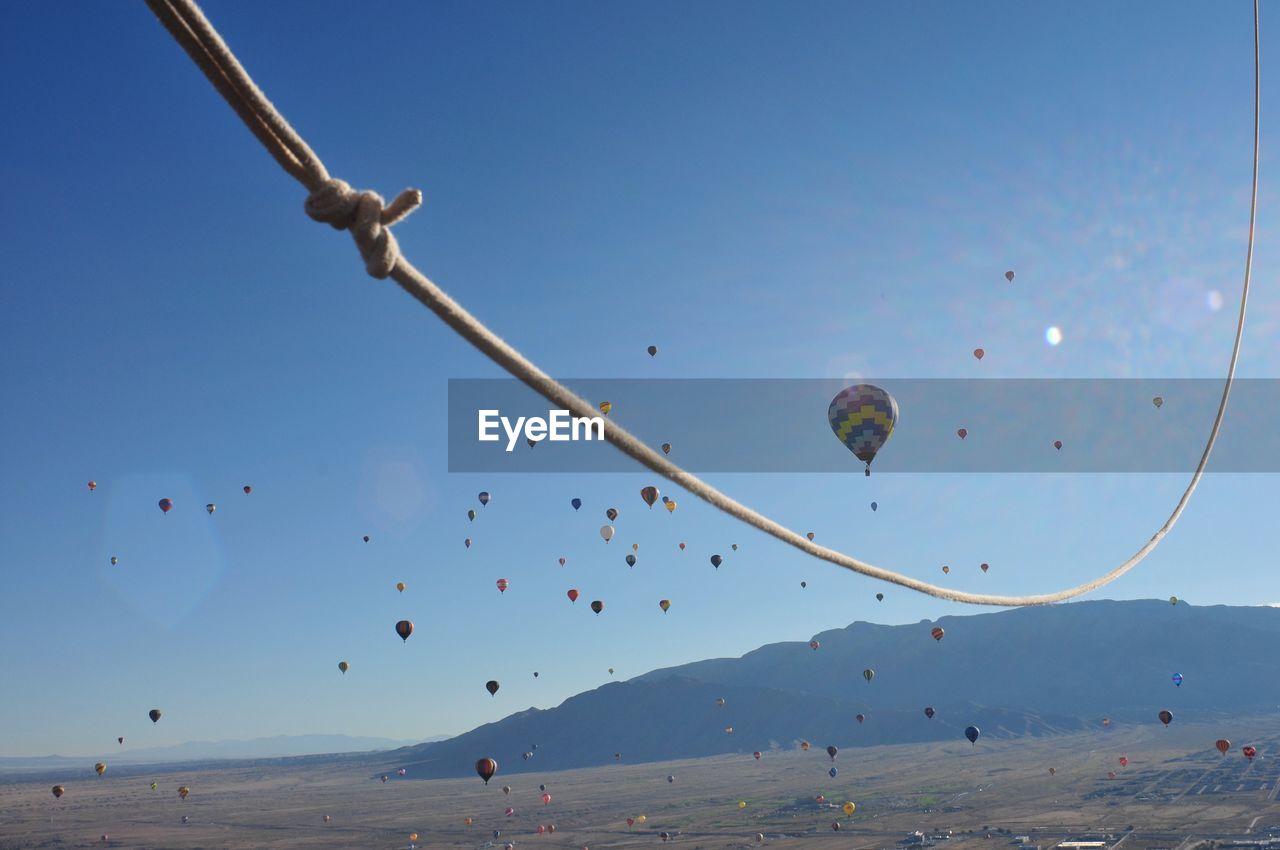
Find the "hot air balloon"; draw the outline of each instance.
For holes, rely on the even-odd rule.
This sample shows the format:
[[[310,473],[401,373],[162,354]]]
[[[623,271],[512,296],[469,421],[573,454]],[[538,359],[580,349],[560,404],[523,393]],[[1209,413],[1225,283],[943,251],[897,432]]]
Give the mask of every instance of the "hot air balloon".
[[[829,769],[828,773],[831,778],[835,778],[839,773],[838,768],[833,766]]]
[[[52,792],[56,799],[60,799],[64,795],[65,791],[64,786],[60,785],[54,785],[52,788]]]
[[[160,719],[161,715],[161,711],[158,709],[153,709],[148,712],[149,719],[150,718],[154,724]]]
[[[1056,768],[1052,767],[1051,766],[1048,770],[1049,774],[1052,776],[1056,774]]]
[[[488,782],[495,774],[498,768],[497,762],[491,758],[480,758],[475,765],[475,769],[478,775],[484,782],[486,786]],[[509,788],[504,788],[504,792],[509,793]]]
[[[158,789],[158,783],[153,781],[150,785],[150,789],[154,791]]]
[[[989,569],[989,564],[985,563],[980,564],[980,568],[982,572],[986,573]]]
[[[656,346],[652,345],[647,347],[647,351],[651,357],[655,356],[658,350]]]
[[[416,832],[409,834],[408,840],[411,842],[416,842],[418,839],[418,834]]]
[[[91,480],[86,484],[91,493],[95,490],[97,486],[96,481]]]
[[[1058,440],[1055,440],[1053,444],[1055,448],[1055,449],[1060,450],[1062,447],[1062,441]]]
[[[178,793],[181,799],[185,800],[190,792],[188,786],[179,786]]]
[[[110,562],[112,566],[116,565],[120,562],[119,561],[118,557],[113,555],[112,557],[111,555]]]
[[[606,516],[609,521],[615,521],[619,515],[619,511],[615,508],[611,507],[606,510]]]
[[[1159,719],[1166,728],[1174,717],[1171,712],[1167,710],[1161,710],[1158,715]]]
[[[1154,405],[1157,409],[1161,407],[1163,403],[1163,398],[1160,396],[1155,396],[1152,401]]]
[[[608,401],[604,401],[599,404],[599,408],[602,413],[607,416],[610,412],[612,408],[612,404]]]
[[[1005,272],[1005,277],[1008,282],[1012,282],[1015,276],[1014,272],[1011,270]]]
[[[508,785],[504,785],[502,789],[504,795],[509,795],[511,791],[511,787]]]
[[[820,646],[820,642],[814,639],[809,642],[809,646],[812,650],[816,651]]]
[[[567,591],[567,595],[571,602],[571,603],[575,603],[580,594],[576,588],[573,588]]]
[[[1180,687],[1183,681],[1183,676],[1179,673],[1174,673],[1171,678],[1176,687]]]
[[[1240,749],[1242,753],[1250,763],[1251,763],[1256,755],[1256,748],[1253,746],[1245,746]]]
[[[579,498],[573,498],[570,503],[575,511],[579,510],[582,505],[582,500]]]
[[[839,440],[860,460],[866,464],[865,474],[870,476],[870,464],[891,434],[896,423],[898,412],[897,402],[882,389],[871,385],[856,385],[847,388],[835,396],[829,406],[828,415],[829,424]]]
[[[124,738],[122,737],[118,737],[118,744],[122,745],[124,740]]]
[[[935,640],[940,642],[943,638],[945,634],[945,630],[940,627],[934,627],[931,631],[931,635]]]
[[[102,762],[97,762],[94,767],[96,773],[100,776],[104,774],[106,769],[106,764]]]
[[[591,609],[598,615],[604,608],[604,603],[599,600],[595,600],[590,604]],[[610,671],[612,674],[612,669]]]
[[[470,548],[472,543],[472,539],[468,537],[464,539],[464,546],[469,549]]]
[[[1108,727],[1109,726],[1111,722],[1109,718],[1103,718],[1102,723],[1104,727]]]
[[[349,668],[348,661],[343,660],[338,663],[338,667],[341,673],[345,674]]]
[[[509,587],[509,583],[507,579],[503,578],[499,578],[495,583],[495,585],[500,592],[501,593],[505,593],[505,590]]]
[[[806,534],[807,539],[811,542],[814,541],[815,537],[815,533],[811,531]]]
[[[610,541],[614,535],[615,529],[610,525],[601,526],[600,534],[606,543]]]
[[[838,748],[833,745],[829,745],[826,750],[832,761],[834,761],[838,753]]]
[[[481,491],[478,496],[478,499],[482,506],[487,506],[490,500],[490,494],[486,491]]]
[[[869,683],[874,678],[875,674],[873,669],[868,668],[863,670],[863,675],[864,679]]]
[[[252,491],[252,487],[246,484],[243,488],[243,492],[247,495],[251,493]]]
[[[402,637],[402,640],[407,642],[408,637],[412,634],[414,627],[413,622],[406,620],[401,620],[396,624],[395,629],[397,634]]]
[[[962,427],[957,430],[957,434],[959,438],[963,440],[967,437],[967,429]]]
[[[669,454],[672,448],[672,444],[668,442],[661,444],[661,448],[664,454]]]
[[[726,703],[725,698],[721,697],[716,699],[716,706],[723,707]]]
[[[651,486],[646,486],[640,490],[640,494],[644,502],[652,509],[653,505],[657,502],[659,495],[659,491],[657,487]]]
[[[500,687],[499,682],[495,680],[491,680],[486,683],[485,687],[492,696],[496,694]]]
[[[874,512],[878,510],[878,503],[874,501],[870,502],[870,506],[873,511]]]
[[[552,796],[548,793],[544,793],[542,796],[542,800],[545,806],[551,802]]]
[[[364,543],[369,543],[371,538],[367,535],[366,535],[362,537]]]
[[[985,352],[983,348],[977,348],[973,350],[973,355],[976,359],[981,360],[985,356]]]
[[[1126,756],[1121,756],[1118,760],[1121,767],[1127,767],[1129,760]]]
[[[659,601],[659,606],[664,613],[665,614],[669,609],[671,605],[670,600],[663,599]]]
[[[884,593],[877,593],[876,596],[877,601],[882,602],[884,597]]]
[[[727,726],[725,729],[725,733],[728,735],[732,735],[734,731],[732,726]]]
[[[763,754],[759,751],[754,751],[753,754],[754,759],[758,761],[759,760],[761,759],[762,755]]]
[[[810,748],[810,743],[806,740],[802,740],[800,743],[800,748],[804,751],[808,751]]]
[[[159,499],[159,506],[163,513],[167,514],[173,508],[173,501],[167,498]]]
[[[837,821],[833,821],[831,824],[831,829],[834,831],[840,831],[842,825]]]
[[[397,590],[402,593],[403,593],[407,586],[404,582],[398,582],[396,585]]]
[[[945,574],[949,574],[949,566],[945,564],[942,568],[942,572]]]
[[[1109,771],[1108,774],[1108,780],[1112,780],[1116,779],[1116,773],[1113,771]]]
[[[723,561],[722,556],[718,554],[711,555],[710,561],[713,567],[718,569],[718,568]]]
[[[980,735],[980,730],[975,726],[970,725],[965,730],[965,736],[971,743],[976,745],[976,741]]]
[[[676,501],[669,498],[665,503],[666,508],[669,513],[674,513],[678,505]]]
[[[403,777],[406,775],[407,771],[405,768],[401,768],[397,770],[397,775],[401,777]]]
[[[475,517],[476,517],[476,513],[473,509],[469,509],[467,513],[467,518],[468,516],[469,521],[474,521]]]
[[[738,803],[738,808],[741,809],[745,809],[747,805],[746,801],[740,800]]]
[[[216,512],[217,506],[213,503],[206,504],[206,509],[207,513],[211,515]]]
[[[1175,596],[1171,596],[1169,600],[1171,605],[1176,606],[1178,603],[1178,598]]]
[[[865,714],[860,713],[855,716],[856,721],[861,724],[865,721]]]
[[[471,826],[474,822],[472,817],[468,816],[469,817],[464,818],[464,825]]]
[[[683,542],[678,543],[678,547],[682,552],[686,548],[686,544]]]
[[[935,715],[935,709],[930,706],[929,707],[925,707],[924,712],[925,716],[929,719],[932,719]]]
[[[800,583],[800,585],[803,589],[807,587],[807,582],[803,580]]]
[[[855,813],[856,808],[855,804],[851,802],[845,802],[842,807],[843,812],[846,816],[850,816]]]
[[[734,542],[731,546],[732,551],[738,551],[738,545]]]
[[[675,779],[674,775],[668,775],[667,779],[668,783],[674,783]]]
[[[1226,739],[1218,739],[1215,744],[1216,747],[1219,752],[1224,755],[1231,749],[1231,742]]]
[[[608,668],[608,673],[612,676],[615,672],[613,667],[609,667],[611,668]],[[621,757],[617,755],[619,754],[615,754],[616,757]]]
[[[634,554],[628,554],[625,558],[626,562],[629,567],[634,567],[637,560]]]

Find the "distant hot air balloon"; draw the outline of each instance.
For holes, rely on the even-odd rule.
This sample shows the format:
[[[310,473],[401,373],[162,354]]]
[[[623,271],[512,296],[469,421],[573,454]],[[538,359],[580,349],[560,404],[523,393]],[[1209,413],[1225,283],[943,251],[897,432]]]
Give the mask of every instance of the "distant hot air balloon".
[[[655,356],[658,350],[656,346],[652,345],[647,347],[647,351],[651,357]]]
[[[188,786],[179,786],[178,793],[181,799],[185,800],[190,792]]]
[[[338,663],[338,667],[341,673],[345,674],[349,668],[348,661],[343,660]]]
[[[478,775],[484,782],[486,786],[488,782],[495,774],[498,768],[498,763],[493,758],[480,758],[475,765],[475,769]],[[504,789],[504,791],[509,791],[509,789]]]
[[[469,521],[474,521],[475,517],[476,517],[476,513],[473,509],[469,509],[467,513],[467,518],[468,516]]]
[[[682,552],[686,548],[686,544],[683,542],[678,543],[678,547]]]
[[[1171,678],[1176,687],[1180,687],[1183,681],[1183,675],[1175,672]]]
[[[944,565],[942,568],[942,572],[945,574],[949,574],[950,570],[948,565]]]
[[[625,559],[625,560],[629,567],[634,567],[637,560],[634,554],[628,554]]]
[[[868,683],[871,682],[875,675],[875,670],[868,668],[863,670],[863,677]]]
[[[412,634],[414,627],[413,622],[406,620],[401,620],[396,624],[395,629],[396,633],[403,638],[401,639],[407,642],[408,637]]]
[[[800,583],[801,588],[803,589],[807,587],[807,582],[803,580]]]
[[[1049,774],[1052,776],[1056,774],[1056,768],[1052,767],[1051,766],[1048,770]]]
[[[478,499],[482,506],[487,506],[490,500],[490,494],[486,491],[481,491],[478,496]]]
[[[472,543],[472,539],[468,537],[464,539],[464,546],[469,549],[470,548]]]
[[[1255,747],[1246,745],[1240,749],[1242,753],[1251,764],[1257,752]]]
[[[716,706],[723,707],[726,703],[725,698],[721,697],[716,699]]]
[[[940,642],[943,638],[945,634],[945,630],[940,627],[934,627],[931,631],[931,635],[935,640]]]
[[[642,500],[652,509],[653,505],[657,502],[659,495],[659,491],[657,487],[651,486],[646,486],[640,490]]]
[[[835,778],[839,773],[838,768],[833,766],[829,769],[828,773],[831,778]]]
[[[160,719],[161,715],[161,711],[158,709],[153,709],[148,712],[149,719],[150,718],[154,724]]]
[[[833,745],[829,745],[826,750],[832,761],[834,761],[838,753],[838,748]]]
[[[723,561],[722,556],[718,554],[711,555],[710,561],[713,567],[718,569]]]
[[[113,555],[112,557],[111,555],[110,562],[112,566],[116,565],[120,562],[119,561],[118,557]]]
[[[1129,764],[1129,759],[1125,756],[1121,756],[1118,760],[1121,767],[1125,767]]]
[[[874,501],[870,502],[870,506],[873,511],[874,512],[878,510],[878,503]]]
[[[967,429],[962,427],[957,430],[957,434],[959,438],[963,440],[967,437]]]
[[[662,451],[666,454],[669,454],[672,448],[672,444],[668,442],[661,444]]]
[[[603,539],[607,543],[611,540],[615,533],[615,529],[610,525],[601,526],[600,534]]]
[[[668,783],[674,783],[675,779],[674,775],[668,775],[667,779]]]
[[[604,603],[599,600],[594,600],[590,606],[593,611],[598,615],[604,608]]]
[[[1062,441],[1058,440],[1055,440],[1053,444],[1055,448],[1055,449],[1060,450],[1062,447]]]
[[[407,772],[406,768],[401,768],[397,770],[397,775],[401,777],[405,776]]]
[[[738,551],[738,545],[734,542],[731,546],[732,551]]]
[[[64,786],[60,785],[54,785],[52,788],[52,792],[56,799],[60,799],[64,795],[65,791]]]
[[[609,667],[611,668],[608,668],[608,673],[612,676],[615,672],[613,667]],[[615,757],[618,757],[618,754],[615,754]]]
[[[877,601],[882,602],[884,597],[884,593],[877,593],[876,596]]]
[[[1215,746],[1219,752],[1224,755],[1231,749],[1231,742],[1226,739],[1217,739]]]
[[[1163,402],[1163,398],[1160,396],[1155,396],[1152,401],[1154,405],[1157,409],[1162,407]]]
[[[173,507],[172,499],[164,498],[158,501],[159,506],[163,513],[167,514]]]
[[[366,535],[362,537],[364,543],[369,543],[371,538],[367,535]]]
[[[924,713],[928,719],[932,719],[935,715],[935,709],[930,706],[924,708]]]
[[[1108,780],[1112,780],[1116,779],[1116,773],[1113,771],[1109,771],[1108,774]]]
[[[842,825],[837,821],[833,821],[831,824],[831,829],[834,831],[840,831]]]
[[[606,516],[609,521],[615,521],[619,515],[619,511],[615,508],[611,507],[606,510]]]
[[[248,485],[243,486],[243,491],[246,495],[251,494],[252,490],[252,487]]]
[[[816,536],[814,532],[811,531],[806,534],[807,539],[811,542],[815,539]]]
[[[1171,596],[1169,600],[1171,605],[1176,606],[1178,603],[1178,598],[1175,596]]]
[[[96,481],[90,480],[87,484],[88,489],[92,492],[95,491],[97,486]]]
[[[856,805],[852,802],[845,802],[842,807],[842,810],[846,816],[851,816],[856,810]]]
[[[582,505],[582,500],[579,498],[573,498],[570,503],[575,511],[579,510]]]
[[[211,515],[216,512],[217,508],[216,504],[212,503],[206,504],[206,509],[207,513]]]
[[[800,748],[804,751],[808,751],[810,748],[810,743],[806,740],[801,740],[800,744]]]
[[[153,792],[154,791],[158,789],[158,783],[154,781],[150,783],[150,788]]]
[[[985,352],[983,348],[977,348],[973,350],[973,355],[976,359],[981,360],[985,356]]]
[[[759,751],[754,751],[753,754],[754,759],[758,761],[759,760],[761,759],[762,755],[763,754]]]
[[[989,569],[989,564],[985,563],[980,564],[980,568],[982,572],[986,573]]]
[[[980,730],[975,726],[971,725],[965,729],[965,736],[971,743],[976,745],[976,741],[980,735]]]
[[[122,737],[118,737],[118,744],[122,745],[124,740],[124,738]]]
[[[860,713],[855,716],[856,721],[861,724],[865,721],[865,714]]]
[[[500,687],[499,682],[495,680],[491,680],[486,683],[485,687],[492,696],[496,694]]]
[[[666,508],[669,513],[674,513],[678,505],[676,501],[672,499],[668,499],[665,503]]]
[[[602,413],[607,416],[610,412],[612,408],[612,404],[608,401],[604,401],[599,404],[599,408]]]
[[[106,764],[102,762],[97,762],[94,767],[96,773],[100,776],[104,774],[106,769]]]
[[[667,599],[663,599],[659,601],[659,606],[664,613],[668,611],[671,605],[671,601]]]
[[[503,578],[499,578],[495,583],[495,585],[500,592],[501,593],[505,593],[505,590],[509,587],[509,583],[507,579]]]
[[[403,593],[407,586],[404,582],[398,582],[396,585],[397,590],[402,593]]]
[[[509,785],[504,785],[502,789],[504,795],[509,795],[512,789]]]
[[[870,465],[876,455],[890,436],[896,423],[898,408],[896,401],[886,391],[871,385],[861,384],[846,388],[835,396],[829,406],[828,415],[829,424],[836,436],[860,460],[866,464],[865,474],[870,476]]]
[[[747,805],[746,801],[740,800],[738,803],[738,808],[741,809],[745,809]]]
[[[1167,710],[1161,710],[1158,715],[1159,719],[1166,728],[1174,718],[1171,712]]]
[[[567,591],[567,595],[571,602],[571,603],[575,603],[580,594],[576,588],[573,588]]]
[[[1005,272],[1005,277],[1008,282],[1012,282],[1015,276],[1014,272],[1011,270]]]
[[[809,646],[812,650],[816,651],[820,646],[820,642],[814,639],[809,642]]]
[[[1102,723],[1104,727],[1108,727],[1109,726],[1111,722],[1109,718],[1103,718]]]

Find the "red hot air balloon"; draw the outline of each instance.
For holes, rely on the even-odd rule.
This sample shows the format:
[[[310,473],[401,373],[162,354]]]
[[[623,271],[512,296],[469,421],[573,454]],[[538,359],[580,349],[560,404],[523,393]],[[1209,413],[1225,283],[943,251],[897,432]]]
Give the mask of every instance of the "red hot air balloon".
[[[88,488],[91,492],[95,490],[97,486],[96,481],[90,480],[87,485]]]
[[[643,500],[651,509],[658,499],[659,495],[659,491],[657,487],[651,486],[647,486],[641,489],[640,493]]]
[[[1055,440],[1053,444],[1056,450],[1060,450],[1062,447],[1062,441],[1058,440]]]
[[[1215,745],[1218,751],[1224,756],[1231,749],[1231,742],[1226,739],[1218,739]]]
[[[577,598],[580,596],[580,592],[575,588],[567,591],[567,595],[571,602],[571,603],[575,603]]]
[[[1129,759],[1125,756],[1121,756],[1118,761],[1121,767],[1126,767],[1129,763]]]
[[[414,632],[414,625],[411,621],[405,620],[401,620],[396,624],[395,629],[396,633],[401,637],[403,641],[407,641],[408,637]]]
[[[594,600],[590,606],[594,613],[599,614],[604,608],[604,603],[599,600]]]
[[[957,430],[957,434],[959,438],[963,440],[967,437],[967,429],[962,427]]]
[[[945,630],[940,627],[934,627],[931,631],[931,635],[935,640],[940,642],[943,638],[945,634]]]
[[[686,544],[683,542],[678,543],[678,547],[682,552],[686,548]]]
[[[1005,277],[1008,282],[1012,282],[1016,274],[1011,270],[1005,272]]]
[[[552,795],[549,793],[544,793],[542,796],[542,800],[544,805],[548,805],[552,799]]]
[[[980,566],[981,571],[985,573],[989,570],[989,563],[981,563]]]
[[[985,352],[983,348],[976,348],[973,352],[973,356],[980,361],[985,356]]]
[[[65,791],[64,786],[60,785],[56,785],[52,787],[52,792],[56,799],[60,799],[64,795]]]
[[[1246,758],[1251,763],[1257,752],[1255,746],[1245,746],[1240,749],[1242,753]]]
[[[162,498],[158,504],[163,513],[167,514],[173,508],[173,501],[167,498]]]
[[[498,768],[496,760],[489,758],[481,758],[476,762],[475,767],[476,772],[486,785],[491,778],[495,775]]]
[[[504,578],[501,578],[496,581],[495,585],[500,592],[501,593],[505,593],[505,590],[508,588],[509,584],[508,580]]]
[[[562,557],[558,559],[559,561],[559,565],[562,567],[566,565],[567,561],[565,558]]]
[[[1158,717],[1164,726],[1167,727],[1173,719],[1173,716],[1171,712],[1167,710],[1161,710],[1158,715]]]

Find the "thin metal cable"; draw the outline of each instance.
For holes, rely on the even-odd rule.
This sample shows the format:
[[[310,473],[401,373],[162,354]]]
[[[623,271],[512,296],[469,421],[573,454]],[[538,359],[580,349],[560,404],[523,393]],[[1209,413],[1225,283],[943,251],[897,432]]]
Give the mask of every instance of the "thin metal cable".
[[[400,255],[389,227],[412,212],[422,198],[418,190],[406,190],[384,209],[381,197],[371,192],[356,192],[344,182],[330,177],[322,162],[266,98],[192,0],[146,0],[151,9],[281,166],[309,190],[306,213],[339,229],[350,229],[371,276],[389,277],[494,362],[554,404],[579,416],[595,416],[595,408],[538,368],[478,320]],[[1140,549],[1114,569],[1089,582],[1057,592],[1027,596],[1007,596],[961,592],[927,583],[818,545],[740,503],[675,464],[617,425],[605,429],[605,438],[630,457],[722,511],[810,555],[855,572],[945,600],[978,605],[1029,606],[1050,604],[1085,594],[1115,581],[1143,560],[1175,526],[1206,470],[1225,414],[1239,358],[1251,280],[1256,227],[1260,134],[1260,49],[1258,0],[1254,0],[1254,119],[1252,183],[1249,232],[1238,320],[1226,379],[1213,425],[1195,472],[1168,519]]]

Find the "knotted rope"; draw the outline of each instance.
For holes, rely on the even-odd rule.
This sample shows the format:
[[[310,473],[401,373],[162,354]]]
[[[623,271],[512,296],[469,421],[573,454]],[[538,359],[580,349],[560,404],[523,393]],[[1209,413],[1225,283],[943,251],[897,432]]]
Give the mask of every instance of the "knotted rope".
[[[356,192],[345,182],[331,178],[321,161],[256,86],[193,0],[147,0],[148,5],[278,163],[310,192],[305,209],[312,218],[352,232],[369,274],[377,278],[389,277],[494,362],[554,404],[578,416],[595,416],[595,408],[538,368],[467,311],[404,258],[388,228],[421,204],[421,194],[415,190],[404,191],[387,207],[375,192]],[[1253,168],[1249,231],[1238,320],[1227,375],[1217,412],[1200,461],[1188,485],[1167,520],[1140,549],[1114,569],[1089,582],[1056,592],[1029,596],[1007,596],[961,592],[927,583],[865,562],[820,545],[736,501],[675,464],[616,424],[605,430],[605,438],[630,457],[722,511],[810,555],[855,572],[945,600],[978,605],[1015,606],[1044,605],[1077,597],[1113,582],[1143,560],[1174,527],[1203,476],[1220,430],[1238,364],[1250,286],[1256,226],[1260,129],[1260,61],[1258,0],[1254,0],[1254,109]]]

